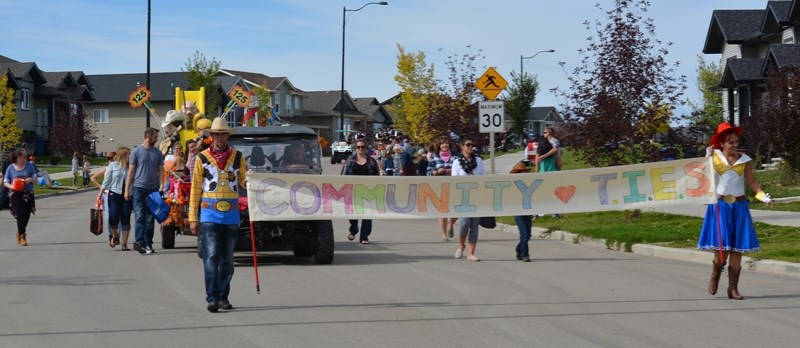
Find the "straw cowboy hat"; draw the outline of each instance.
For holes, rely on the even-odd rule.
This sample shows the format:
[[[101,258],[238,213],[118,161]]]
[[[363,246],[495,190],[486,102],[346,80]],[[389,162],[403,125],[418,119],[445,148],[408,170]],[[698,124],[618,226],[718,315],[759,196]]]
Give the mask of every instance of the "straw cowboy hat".
[[[233,129],[229,128],[226,119],[219,117],[218,117],[213,120],[210,130],[209,128],[209,133],[229,133],[227,134],[233,133]]]
[[[163,121],[161,126],[166,128],[169,124],[180,121],[181,122],[188,122],[190,117],[186,114],[175,110],[169,110],[166,115],[164,121]]]
[[[723,122],[718,125],[716,133],[710,138],[710,143],[712,147],[717,149],[722,148],[721,142],[726,138],[728,134],[733,133],[740,137],[743,133],[743,127],[735,127],[727,122]]]

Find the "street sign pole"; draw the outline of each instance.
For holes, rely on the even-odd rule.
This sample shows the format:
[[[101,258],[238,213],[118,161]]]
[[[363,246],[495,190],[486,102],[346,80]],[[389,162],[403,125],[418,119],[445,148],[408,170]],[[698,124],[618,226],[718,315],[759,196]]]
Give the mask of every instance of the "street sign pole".
[[[507,86],[507,82],[492,66],[476,81],[475,85],[486,97],[488,101],[479,102],[479,133],[489,133],[490,161],[490,168],[491,174],[495,174],[495,150],[494,141],[496,132],[502,132],[504,123],[504,101],[493,101],[503,90]]]

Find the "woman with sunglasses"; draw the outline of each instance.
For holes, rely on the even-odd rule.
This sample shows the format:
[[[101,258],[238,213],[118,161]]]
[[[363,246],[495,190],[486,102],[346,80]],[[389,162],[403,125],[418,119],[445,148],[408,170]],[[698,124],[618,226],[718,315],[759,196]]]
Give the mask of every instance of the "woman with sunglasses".
[[[358,139],[355,144],[355,154],[348,159],[342,169],[341,175],[372,175],[376,176],[380,175],[380,169],[377,161],[367,154],[367,145],[365,139]],[[369,244],[369,238],[372,228],[372,219],[364,219],[361,226],[359,239],[361,244]],[[359,232],[358,219],[350,219],[350,223],[348,239],[352,241]]]
[[[439,137],[435,143],[433,150],[430,152],[431,158],[430,156],[427,172],[427,176],[450,176],[453,163],[453,160],[457,157],[451,152],[450,139],[446,137]],[[449,239],[454,237],[454,225],[456,221],[456,218],[438,218],[442,236],[442,241],[448,241]]]
[[[479,257],[475,256],[475,252],[478,236],[479,225],[480,217],[463,217],[458,219],[459,225],[459,246],[455,253],[455,258],[459,260],[462,256],[465,248],[465,242],[468,242],[467,257],[467,261],[479,261]],[[482,161],[480,157],[474,155],[474,142],[469,139],[463,139],[461,146],[462,154],[460,158],[454,160],[452,168],[452,176],[480,175],[484,175],[485,173]]]

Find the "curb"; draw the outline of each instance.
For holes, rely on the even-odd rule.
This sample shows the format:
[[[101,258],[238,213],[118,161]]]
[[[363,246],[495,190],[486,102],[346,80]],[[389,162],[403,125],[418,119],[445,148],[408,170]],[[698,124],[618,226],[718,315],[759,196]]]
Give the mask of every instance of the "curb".
[[[670,248],[661,246],[645,244],[635,244],[631,246],[632,254],[671,259],[703,264],[710,264],[713,258],[713,253],[691,249]],[[532,234],[545,239],[564,241],[592,247],[624,252],[624,244],[617,244],[609,245],[605,239],[595,239],[564,231],[552,231],[542,228],[532,227]],[[742,256],[742,267],[749,271],[800,278],[800,264],[773,260],[760,260]],[[498,223],[496,229],[505,233],[519,234],[516,226]]]

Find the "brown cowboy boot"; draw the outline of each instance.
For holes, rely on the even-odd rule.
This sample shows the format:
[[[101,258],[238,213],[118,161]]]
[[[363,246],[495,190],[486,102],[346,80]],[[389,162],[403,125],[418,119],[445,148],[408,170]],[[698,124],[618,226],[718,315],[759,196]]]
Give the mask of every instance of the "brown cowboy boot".
[[[722,270],[724,266],[717,263],[715,258],[712,262],[712,269],[711,278],[708,286],[708,290],[711,295],[715,295],[717,292]]]
[[[731,299],[742,300],[745,298],[738,292],[738,284],[741,267],[735,269],[731,266],[728,267],[729,281],[729,286],[727,290],[728,298]]]
[[[18,243],[22,246],[26,246],[28,245],[26,239],[26,235],[25,233],[21,233],[20,236],[20,243]]]
[[[16,233],[17,243],[21,245],[22,244],[21,237],[20,233],[18,232]]]

